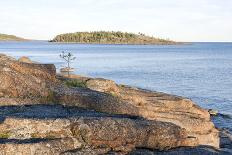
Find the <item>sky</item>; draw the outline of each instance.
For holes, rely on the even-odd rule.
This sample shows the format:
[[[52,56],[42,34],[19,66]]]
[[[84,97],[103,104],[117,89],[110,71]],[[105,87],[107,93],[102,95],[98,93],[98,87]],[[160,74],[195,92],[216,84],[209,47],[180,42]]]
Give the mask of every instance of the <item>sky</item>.
[[[51,39],[58,34],[70,32],[87,31],[99,31],[97,30],[131,32],[136,33],[141,32],[149,35],[166,39],[171,39],[177,41],[200,41],[205,42],[209,41],[216,42],[232,42],[232,0],[0,0],[0,33],[12,34],[30,39],[47,40]]]

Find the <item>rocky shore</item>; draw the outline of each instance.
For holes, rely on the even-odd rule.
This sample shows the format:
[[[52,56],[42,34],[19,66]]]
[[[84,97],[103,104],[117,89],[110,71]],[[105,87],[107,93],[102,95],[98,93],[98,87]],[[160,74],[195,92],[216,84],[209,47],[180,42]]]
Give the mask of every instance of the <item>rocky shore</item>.
[[[20,154],[24,155],[45,154],[53,155],[60,154],[72,155],[83,154],[172,154],[232,154],[232,137],[229,132],[222,130],[216,129],[210,118],[210,115],[207,110],[201,108],[190,100],[185,98],[158,92],[154,92],[123,85],[119,85],[110,80],[95,78],[83,77],[75,75],[68,77],[57,74],[55,66],[51,64],[42,64],[34,63],[24,58],[19,61],[5,55],[0,55],[0,117],[1,121],[0,128],[0,155],[9,155]]]

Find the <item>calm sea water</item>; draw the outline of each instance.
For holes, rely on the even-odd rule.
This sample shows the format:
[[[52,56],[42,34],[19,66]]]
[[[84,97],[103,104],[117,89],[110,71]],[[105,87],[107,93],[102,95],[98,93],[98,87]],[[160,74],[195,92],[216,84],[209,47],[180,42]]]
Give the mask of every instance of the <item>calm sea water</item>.
[[[76,61],[72,64],[76,69],[76,74],[78,74],[95,77],[102,77],[112,79],[119,83],[126,84],[152,90],[160,91],[173,94],[187,97],[191,99],[199,105],[205,108],[209,108],[218,110],[221,113],[232,116],[232,43],[194,43],[187,45],[153,46],[149,45],[96,45],[74,44],[70,44],[50,43],[42,41],[38,41],[34,42],[0,42],[0,53],[4,53],[17,58],[21,56],[29,56],[32,60],[44,63],[55,63],[58,69],[66,64],[59,58],[59,54],[63,51],[67,51],[71,52],[77,57]],[[219,119],[215,119],[215,123],[227,128],[232,129],[232,123],[231,118],[221,118]]]

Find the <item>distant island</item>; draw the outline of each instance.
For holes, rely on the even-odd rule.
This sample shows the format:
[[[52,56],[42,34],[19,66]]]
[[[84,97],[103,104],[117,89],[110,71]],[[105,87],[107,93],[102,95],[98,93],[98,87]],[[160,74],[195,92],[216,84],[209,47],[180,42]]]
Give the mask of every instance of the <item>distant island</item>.
[[[0,41],[24,41],[28,40],[20,37],[18,37],[14,35],[0,34]]]
[[[176,44],[178,43],[167,39],[163,39],[157,38],[140,33],[137,34],[124,32],[117,31],[119,32],[110,31],[112,32],[102,31],[96,31],[94,32],[83,32],[69,33],[57,35],[53,40],[50,40],[50,42],[57,42],[74,43],[78,43],[107,44],[148,44],[163,45]]]

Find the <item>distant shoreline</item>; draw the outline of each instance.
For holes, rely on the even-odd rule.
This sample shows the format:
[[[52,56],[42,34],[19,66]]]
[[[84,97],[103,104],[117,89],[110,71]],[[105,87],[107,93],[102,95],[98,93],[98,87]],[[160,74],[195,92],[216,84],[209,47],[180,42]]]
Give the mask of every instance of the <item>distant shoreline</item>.
[[[92,45],[177,45],[186,44],[190,44],[188,43],[184,43],[180,42],[173,44],[131,44],[127,43],[129,44],[123,43],[125,44],[121,43],[90,43],[76,42],[55,42],[47,41],[50,43],[54,43],[57,44],[55,43],[66,44],[84,44],[89,45],[87,44]]]
[[[92,45],[142,45],[140,46],[146,45],[144,46],[148,45],[161,46],[164,45],[162,46],[180,45],[189,45],[197,43],[204,44],[210,43],[221,44],[232,44],[232,42],[175,42],[175,44],[112,44],[96,43],[86,43],[70,42],[52,42],[49,40],[36,40],[30,39],[26,39],[24,40],[0,40],[1,43],[6,42],[20,42],[18,43],[23,42],[45,42],[53,44],[80,44],[89,45],[87,44]]]
[[[111,43],[113,44],[107,43],[88,43],[72,42],[52,42],[48,40],[0,40],[0,42],[17,42],[15,43],[20,42],[18,43],[23,42],[45,42],[53,44],[77,44],[92,45],[120,45],[118,46],[123,45],[139,45],[143,46],[143,45],[145,46],[147,45],[162,46],[162,45],[165,46],[178,45],[182,45],[191,44],[193,43],[177,42],[174,44],[124,44],[116,43],[118,44],[114,43],[116,44]]]
[[[0,41],[28,41],[28,39],[23,39],[25,38],[18,37],[14,35],[2,34],[0,32]]]

